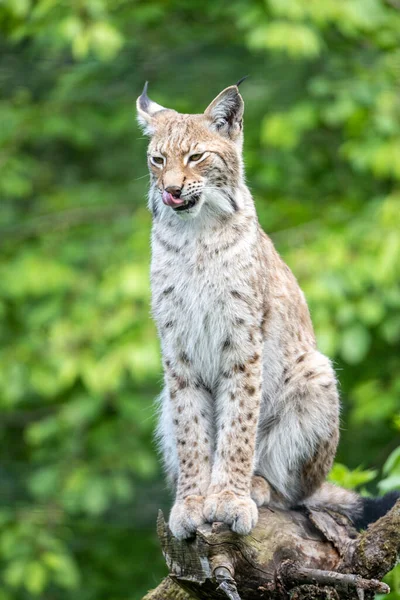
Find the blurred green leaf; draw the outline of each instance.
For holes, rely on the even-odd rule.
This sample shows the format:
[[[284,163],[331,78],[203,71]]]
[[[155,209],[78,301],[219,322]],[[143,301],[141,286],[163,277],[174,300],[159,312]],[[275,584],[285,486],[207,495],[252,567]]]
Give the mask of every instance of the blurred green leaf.
[[[42,593],[45,587],[47,578],[46,570],[40,562],[36,561],[31,561],[27,566],[25,572],[25,586],[28,591],[32,594],[36,596]]]
[[[355,364],[361,362],[366,355],[369,349],[371,341],[371,337],[368,330],[360,324],[355,324],[344,331],[341,344],[341,356],[350,364]]]
[[[378,471],[369,469],[367,470],[363,470],[359,467],[353,470],[349,469],[344,465],[339,463],[335,463],[329,475],[329,481],[343,487],[350,489],[355,489],[370,482],[375,479]]]

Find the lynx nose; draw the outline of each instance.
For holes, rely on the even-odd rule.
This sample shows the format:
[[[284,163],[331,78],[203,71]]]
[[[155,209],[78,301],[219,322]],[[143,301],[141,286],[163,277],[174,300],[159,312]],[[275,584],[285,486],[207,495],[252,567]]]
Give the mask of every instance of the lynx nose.
[[[165,188],[165,191],[170,194],[175,198],[180,198],[182,187],[176,186],[169,186]]]

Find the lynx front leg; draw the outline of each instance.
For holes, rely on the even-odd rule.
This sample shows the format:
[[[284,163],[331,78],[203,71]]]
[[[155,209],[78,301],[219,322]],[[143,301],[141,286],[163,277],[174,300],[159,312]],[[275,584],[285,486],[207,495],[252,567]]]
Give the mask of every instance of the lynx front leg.
[[[172,454],[164,458],[168,467],[168,461],[174,461],[173,454],[175,452],[175,470],[174,477],[176,481],[176,499],[170,515],[169,523],[172,533],[178,538],[183,539],[191,536],[204,521],[203,509],[204,503],[204,498],[210,482],[213,438],[211,415],[211,405],[209,392],[197,381],[192,381],[186,376],[167,367],[167,379],[169,391],[166,410],[163,409],[164,427],[170,428],[173,442],[170,447],[166,446],[163,450]]]
[[[254,460],[255,444],[261,394],[261,348],[256,346],[250,356],[231,365],[222,376],[217,400],[218,404],[218,439],[211,480],[204,509],[205,518],[210,522],[221,521],[230,525],[233,531],[242,534],[248,534],[257,522],[258,516],[257,507],[250,495]],[[237,361],[238,355],[236,351],[235,356]]]

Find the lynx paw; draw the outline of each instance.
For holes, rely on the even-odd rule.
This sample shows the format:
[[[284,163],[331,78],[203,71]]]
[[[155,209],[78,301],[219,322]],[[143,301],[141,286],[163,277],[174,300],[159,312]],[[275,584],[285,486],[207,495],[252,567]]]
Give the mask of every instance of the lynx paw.
[[[210,495],[206,498],[204,506],[204,516],[208,522],[213,522],[220,521],[230,525],[232,530],[238,534],[247,535],[257,523],[258,517],[258,512],[255,502],[248,496],[239,496],[231,491],[222,491],[222,492]]]
[[[177,500],[172,508],[169,519],[169,526],[173,535],[179,539],[184,539],[192,536],[195,532],[197,528],[205,522],[205,519],[203,514],[204,500],[203,496],[192,495],[185,498]]]
[[[257,506],[258,507],[269,504],[271,495],[270,487],[267,481],[263,477],[254,475],[252,478],[251,485],[251,497],[254,501]]]

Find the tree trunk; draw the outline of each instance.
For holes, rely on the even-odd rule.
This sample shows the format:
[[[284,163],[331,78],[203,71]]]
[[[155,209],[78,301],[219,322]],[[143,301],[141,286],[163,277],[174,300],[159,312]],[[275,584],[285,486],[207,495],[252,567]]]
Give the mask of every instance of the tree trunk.
[[[360,600],[373,597],[374,593],[389,593],[389,587],[378,580],[394,567],[400,555],[400,499],[389,512],[360,535],[343,516],[328,510],[316,510],[286,511],[264,507],[259,510],[259,523],[250,535],[242,537],[231,532],[228,527],[220,523],[202,526],[192,540],[180,541],[173,537],[160,511],[157,526],[158,534],[170,574],[156,589],[148,593],[143,600],[190,600],[196,598],[200,600],[259,600],[263,599],[320,600]]]

